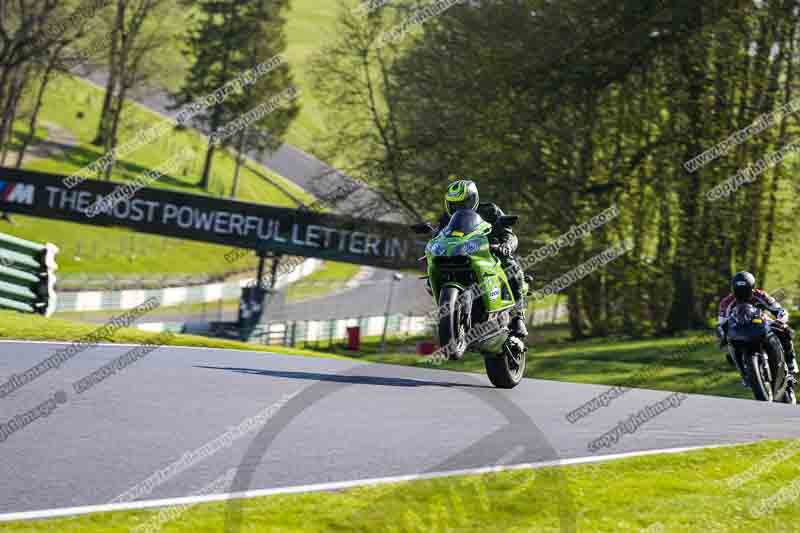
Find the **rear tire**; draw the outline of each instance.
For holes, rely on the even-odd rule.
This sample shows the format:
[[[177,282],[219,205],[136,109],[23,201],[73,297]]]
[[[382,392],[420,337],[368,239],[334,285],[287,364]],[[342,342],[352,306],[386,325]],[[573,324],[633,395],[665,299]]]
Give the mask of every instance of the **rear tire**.
[[[463,310],[464,305],[459,303],[459,298],[463,292],[457,288],[448,286],[441,289],[438,302],[440,308],[446,307],[447,311],[446,315],[440,318],[438,331],[440,344],[441,348],[444,349],[450,360],[458,360],[462,359],[467,348],[466,334],[467,334]]]
[[[495,387],[503,389],[510,389],[516,387],[521,381],[525,372],[527,357],[527,350],[516,356],[511,354],[507,344],[503,348],[503,353],[498,355],[485,355],[484,359],[486,371],[490,381]]]

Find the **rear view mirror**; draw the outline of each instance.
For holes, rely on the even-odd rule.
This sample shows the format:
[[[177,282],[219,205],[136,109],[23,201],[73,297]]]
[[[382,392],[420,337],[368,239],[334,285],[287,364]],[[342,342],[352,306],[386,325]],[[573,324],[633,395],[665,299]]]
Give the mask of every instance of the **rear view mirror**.
[[[424,235],[430,234],[434,233],[434,229],[432,225],[428,222],[416,224],[411,226],[412,231],[417,234]]]

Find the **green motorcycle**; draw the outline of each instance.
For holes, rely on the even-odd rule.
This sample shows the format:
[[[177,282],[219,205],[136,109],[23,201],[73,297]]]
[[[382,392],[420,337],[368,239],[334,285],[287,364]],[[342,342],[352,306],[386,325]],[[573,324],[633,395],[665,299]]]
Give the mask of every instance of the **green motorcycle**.
[[[463,209],[453,214],[448,225],[432,238],[426,246],[426,254],[429,289],[439,308],[439,341],[444,353],[452,360],[461,359],[468,350],[477,351],[483,355],[487,373],[492,384],[499,388],[514,388],[521,380],[525,372],[527,351],[521,339],[510,336],[509,324],[517,309],[527,305],[527,301],[516,302],[506,274],[499,260],[491,253],[488,236],[492,230],[492,225],[482,219],[475,210]],[[433,234],[435,229],[428,223],[413,225],[414,232],[421,234]],[[518,216],[504,215],[496,223],[510,228],[517,220]],[[527,281],[523,280],[522,295],[528,294]]]

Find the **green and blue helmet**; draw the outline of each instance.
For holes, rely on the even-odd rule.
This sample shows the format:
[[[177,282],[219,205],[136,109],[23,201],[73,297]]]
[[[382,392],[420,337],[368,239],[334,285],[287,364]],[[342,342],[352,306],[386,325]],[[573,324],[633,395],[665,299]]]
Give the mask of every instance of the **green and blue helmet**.
[[[445,198],[445,206],[448,214],[452,216],[457,211],[461,209],[469,209],[476,210],[479,204],[479,195],[477,187],[474,181],[458,179],[449,185]]]

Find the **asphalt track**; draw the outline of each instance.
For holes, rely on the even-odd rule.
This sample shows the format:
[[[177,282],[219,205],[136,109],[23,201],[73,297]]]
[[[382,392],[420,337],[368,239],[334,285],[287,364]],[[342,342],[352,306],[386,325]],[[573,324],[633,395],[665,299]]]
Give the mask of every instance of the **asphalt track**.
[[[511,392],[492,388],[485,376],[436,370],[249,352],[166,347],[157,350],[78,396],[71,384],[132,348],[102,345],[88,350],[0,400],[0,423],[30,409],[63,390],[68,398],[46,417],[35,420],[0,443],[0,514],[106,503],[153,475],[271,406],[276,407],[263,427],[239,438],[154,487],[137,499],[150,500],[191,495],[232,468],[239,472],[231,490],[264,489],[554,460],[639,451],[745,442],[768,438],[800,438],[800,410],[796,407],[695,395],[642,425],[635,433],[624,435],[616,445],[593,454],[586,445],[644,406],[668,397],[666,392],[634,390],[573,425],[564,416],[606,388],[528,379]],[[45,359],[64,343],[0,342],[0,383]]]

